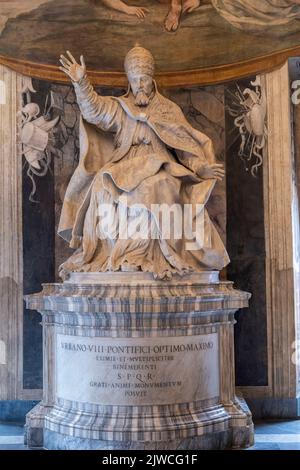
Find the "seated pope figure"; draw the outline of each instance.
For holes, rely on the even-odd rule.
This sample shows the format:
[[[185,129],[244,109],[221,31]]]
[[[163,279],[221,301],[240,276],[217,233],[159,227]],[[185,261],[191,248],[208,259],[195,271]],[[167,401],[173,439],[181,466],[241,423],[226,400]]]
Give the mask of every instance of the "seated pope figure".
[[[158,92],[154,78],[154,59],[150,52],[141,47],[137,46],[129,51],[125,59],[125,68],[129,82],[128,92],[121,97],[101,96],[95,92],[86,74],[86,68],[82,55],[78,64],[70,52],[60,58],[61,68],[72,80],[82,116],[80,128],[80,140],[81,154],[79,164],[71,179],[66,192],[59,227],[59,234],[76,250],[60,268],[63,279],[69,272],[140,271],[153,273],[154,277],[161,279],[170,278],[174,274],[184,275],[189,272],[197,272],[205,270],[221,270],[229,261],[228,255],[217,231],[210,220],[205,205],[217,180],[224,176],[223,166],[216,163],[211,140],[188,123],[179,107]],[[192,222],[188,236],[183,229],[181,237],[175,236],[173,230],[165,237],[161,218],[152,207],[175,207],[189,206]],[[121,215],[132,226],[137,227],[136,232],[122,236]],[[197,238],[196,226],[200,215],[202,236]],[[144,228],[142,237],[140,227]],[[193,250],[188,248],[192,242]]]

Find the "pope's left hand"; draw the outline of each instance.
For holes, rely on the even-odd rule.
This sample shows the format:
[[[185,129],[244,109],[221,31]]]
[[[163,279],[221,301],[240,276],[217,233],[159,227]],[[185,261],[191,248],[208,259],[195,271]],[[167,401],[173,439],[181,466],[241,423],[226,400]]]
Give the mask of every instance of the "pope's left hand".
[[[208,165],[210,164],[203,165],[199,171],[197,172],[198,176],[199,176],[204,179],[216,179],[221,181],[225,175],[225,171],[223,166],[224,165],[215,163],[213,164]]]

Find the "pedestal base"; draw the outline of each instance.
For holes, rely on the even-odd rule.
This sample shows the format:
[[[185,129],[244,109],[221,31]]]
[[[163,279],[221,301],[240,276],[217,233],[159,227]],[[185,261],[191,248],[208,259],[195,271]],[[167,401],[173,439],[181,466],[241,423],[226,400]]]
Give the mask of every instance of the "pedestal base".
[[[45,417],[47,413],[51,407],[44,406],[42,402],[34,407],[26,416],[24,443],[26,445],[30,448],[44,448],[44,425]]]
[[[212,418],[210,424],[205,421],[201,422],[201,416],[197,417],[198,432],[203,434],[198,436],[158,441],[130,441],[106,440],[91,438],[76,437],[70,428],[68,434],[47,429],[45,422],[50,411],[50,407],[45,407],[41,404],[37,405],[27,416],[26,422],[25,443],[30,448],[42,448],[60,450],[136,450],[205,450],[236,448],[246,448],[254,445],[254,432],[251,414],[245,402],[239,398],[236,401],[231,413],[224,408],[223,420],[219,417],[216,419]],[[63,420],[65,416],[61,415],[59,419]],[[235,419],[235,427],[233,424]]]
[[[210,429],[206,429],[203,435],[172,440],[162,441],[114,441],[77,438],[45,429],[44,442],[47,449],[69,450],[73,449],[82,450],[217,450],[232,448],[246,448],[254,444],[253,435],[253,426],[251,416],[247,420],[244,416],[244,424],[237,427],[231,427],[229,423],[225,422],[210,426]],[[226,430],[217,430],[224,428]]]
[[[217,272],[205,272],[167,281],[155,281],[148,273],[74,274],[66,283],[46,285],[41,293],[27,296],[27,306],[43,313],[44,349],[44,379],[45,395],[42,403],[27,415],[27,441],[29,446],[43,445],[47,449],[145,449],[149,450],[182,449],[214,449],[246,447],[253,444],[253,428],[251,415],[245,403],[235,397],[234,377],[233,330],[235,310],[248,305],[249,293],[234,290],[231,282],[219,282]],[[43,428],[43,444],[40,439]]]

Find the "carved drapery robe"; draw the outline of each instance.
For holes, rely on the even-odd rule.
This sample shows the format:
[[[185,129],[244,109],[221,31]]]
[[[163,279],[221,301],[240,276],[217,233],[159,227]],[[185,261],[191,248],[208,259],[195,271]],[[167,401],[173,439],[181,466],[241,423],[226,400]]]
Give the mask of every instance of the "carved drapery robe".
[[[196,174],[202,165],[214,163],[215,159],[211,139],[189,125],[179,107],[155,91],[149,104],[145,107],[135,105],[133,96],[130,91],[122,97],[104,97],[97,95],[86,77],[74,85],[78,102],[83,118],[80,125],[80,137],[81,155],[79,164],[72,177],[65,196],[58,232],[77,251],[60,267],[64,271],[117,271],[126,263],[163,278],[166,272],[183,274],[189,271],[200,271],[206,269],[221,269],[228,264],[229,259],[224,246],[204,207],[203,212],[204,238],[195,250],[186,250],[186,243],[196,240],[175,237],[172,229],[168,239],[163,237],[160,218],[152,212],[153,205],[167,204],[170,208],[174,203],[183,208],[184,204],[190,204],[196,214],[196,204],[206,204],[216,180],[203,180]],[[148,237],[120,237],[120,216],[123,210],[129,222],[138,219],[140,229],[143,225],[147,227]],[[101,207],[106,203],[110,208],[109,223],[102,224]]]

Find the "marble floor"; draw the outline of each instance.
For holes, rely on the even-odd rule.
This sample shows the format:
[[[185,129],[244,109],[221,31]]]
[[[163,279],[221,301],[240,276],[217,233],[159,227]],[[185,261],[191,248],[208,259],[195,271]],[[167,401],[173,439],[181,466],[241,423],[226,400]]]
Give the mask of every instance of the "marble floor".
[[[247,450],[300,450],[300,420],[286,420],[284,421],[265,421],[255,423],[255,445]],[[0,450],[25,450],[28,448],[23,445],[23,424],[0,423]]]
[[[25,450],[28,448],[23,444],[24,440],[24,425],[22,424],[14,423],[0,422],[0,450]]]
[[[263,421],[255,423],[255,445],[247,450],[300,450],[300,420],[285,420],[283,421]]]

